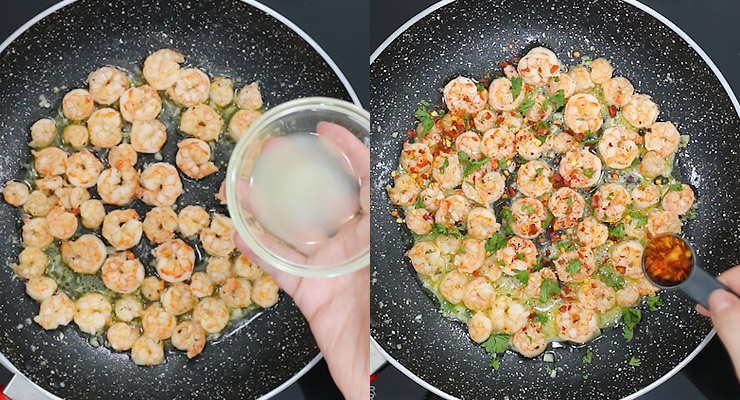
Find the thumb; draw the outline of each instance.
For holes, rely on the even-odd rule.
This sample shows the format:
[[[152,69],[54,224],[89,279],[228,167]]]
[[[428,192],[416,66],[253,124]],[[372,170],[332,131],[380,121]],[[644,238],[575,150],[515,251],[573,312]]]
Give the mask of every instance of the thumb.
[[[740,335],[736,335],[740,327],[740,299],[735,295],[724,290],[719,289],[712,292],[708,300],[709,304],[712,321],[720,338],[725,346],[732,360],[737,375],[740,379]]]

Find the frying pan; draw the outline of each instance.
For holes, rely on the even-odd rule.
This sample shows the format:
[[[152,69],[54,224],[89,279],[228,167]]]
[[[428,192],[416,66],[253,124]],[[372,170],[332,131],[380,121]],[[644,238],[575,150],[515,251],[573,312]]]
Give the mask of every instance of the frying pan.
[[[464,325],[443,317],[431,295],[425,292],[404,254],[414,241],[406,226],[395,222],[385,189],[397,164],[406,130],[415,128],[416,123],[411,117],[419,100],[441,103],[440,88],[457,75],[480,77],[500,70],[498,63],[522,55],[539,44],[552,49],[567,64],[574,64],[573,50],[592,57],[607,57],[615,67],[615,75],[628,76],[638,92],[651,94],[661,110],[660,119],[674,122],[680,131],[691,136],[689,147],[678,152],[675,175],[693,186],[698,196],[696,219],[686,222],[683,231],[714,275],[740,261],[740,201],[737,196],[740,144],[738,103],[727,82],[702,50],[672,23],[637,1],[601,0],[597,1],[509,0],[493,2],[478,0],[437,3],[411,20],[381,45],[371,58],[371,110],[375,134],[372,143],[372,239],[371,334],[391,362],[414,380],[442,397],[468,399],[602,399],[636,398],[669,378],[697,354],[714,334],[710,323],[695,312],[692,301],[677,292],[660,293],[664,305],[656,312],[645,312],[632,341],[628,343],[621,337],[621,328],[606,329],[600,337],[584,346],[555,349],[555,363],[546,363],[540,358],[530,360],[508,351],[496,372],[488,366],[492,357],[469,339]],[[594,354],[592,363],[584,365],[581,360],[588,347]],[[641,367],[631,367],[627,362],[632,356],[641,359]],[[558,368],[554,378],[546,368]]]
[[[30,124],[44,116],[57,116],[62,96],[69,88],[85,86],[87,74],[103,65],[116,65],[135,73],[149,52],[168,46],[187,55],[186,64],[197,66],[212,74],[222,74],[236,79],[237,87],[259,79],[267,108],[298,97],[324,95],[360,103],[339,69],[309,37],[280,15],[256,2],[212,0],[164,0],[155,2],[144,0],[82,0],[62,2],[35,18],[4,43],[0,55],[0,144],[0,180],[14,179],[30,157],[28,142]],[[3,202],[0,206],[0,232],[5,242],[0,248],[0,257],[6,264],[0,271],[0,352],[24,375],[47,392],[68,399],[240,399],[269,397],[316,362],[319,352],[305,320],[290,298],[283,294],[278,304],[263,313],[254,313],[229,327],[217,344],[208,344],[201,355],[189,361],[183,352],[166,351],[166,364],[152,367],[136,367],[126,354],[91,345],[89,339],[72,324],[57,331],[44,331],[30,320],[38,311],[38,304],[25,295],[23,281],[14,278],[7,264],[14,261],[22,247],[19,237],[20,223],[16,209]],[[225,175],[228,146],[218,144],[214,153],[219,172],[195,183],[182,176],[186,189],[176,205],[199,204],[212,211],[227,212],[213,197]],[[183,137],[173,121],[168,121],[168,141],[162,152],[165,160],[174,160],[177,142]],[[145,238],[134,250],[149,269],[151,245]],[[204,268],[204,254],[198,246],[196,270]],[[154,161],[151,155],[140,156],[137,168]],[[132,205],[142,216],[148,208],[137,201]],[[49,110],[39,106],[42,94],[52,106]]]

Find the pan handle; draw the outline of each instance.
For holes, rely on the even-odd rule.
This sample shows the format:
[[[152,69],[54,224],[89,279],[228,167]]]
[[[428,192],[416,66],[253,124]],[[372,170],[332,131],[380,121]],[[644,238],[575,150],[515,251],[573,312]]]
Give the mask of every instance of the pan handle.
[[[12,400],[50,400],[50,397],[44,393],[34,384],[26,378],[21,375],[16,373],[3,390],[3,394]]]

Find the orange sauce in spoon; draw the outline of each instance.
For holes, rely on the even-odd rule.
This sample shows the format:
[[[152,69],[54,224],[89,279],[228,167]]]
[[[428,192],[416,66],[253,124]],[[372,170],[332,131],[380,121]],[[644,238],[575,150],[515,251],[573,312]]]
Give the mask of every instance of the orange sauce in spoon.
[[[644,256],[645,270],[651,280],[659,285],[668,287],[677,285],[687,279],[693,268],[693,254],[687,243],[679,238],[671,235],[656,237],[649,242],[644,251]]]

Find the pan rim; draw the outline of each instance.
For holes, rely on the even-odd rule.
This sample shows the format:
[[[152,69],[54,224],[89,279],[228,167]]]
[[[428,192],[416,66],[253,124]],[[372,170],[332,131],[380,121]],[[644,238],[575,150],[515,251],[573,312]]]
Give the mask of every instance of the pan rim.
[[[663,24],[681,37],[704,61],[718,79],[733,104],[736,113],[740,118],[740,104],[732,89],[724,76],[710,57],[689,35],[667,18],[655,10],[637,0],[618,0],[624,3],[631,5],[643,11]],[[440,8],[453,3],[458,0],[442,0],[424,9],[403,24],[381,43],[371,55],[370,60],[371,66],[387,47],[409,28],[419,21]],[[634,400],[659,386],[676,374],[699,354],[715,335],[716,331],[713,327],[702,342],[676,366],[661,377],[635,393],[622,398],[622,400]],[[371,342],[389,363],[409,378],[427,390],[439,396],[449,400],[459,400],[459,399],[435,387],[416,375],[391,356],[371,335]]]
[[[271,8],[255,0],[236,0],[256,8],[266,13],[279,21],[296,33],[317,52],[337,76],[355,105],[362,108],[363,106],[352,86],[341,69],[319,44],[303,30],[289,19]],[[0,44],[0,56],[9,45],[34,25],[43,19],[66,6],[78,0],[64,0],[45,9],[19,27]],[[256,400],[268,400],[286,389],[312,369],[323,358],[323,354],[320,350],[315,357],[294,375],[267,393]],[[4,354],[0,351],[0,364],[14,375],[20,375],[34,386],[36,390],[53,400],[64,400],[37,384],[20,371]]]

